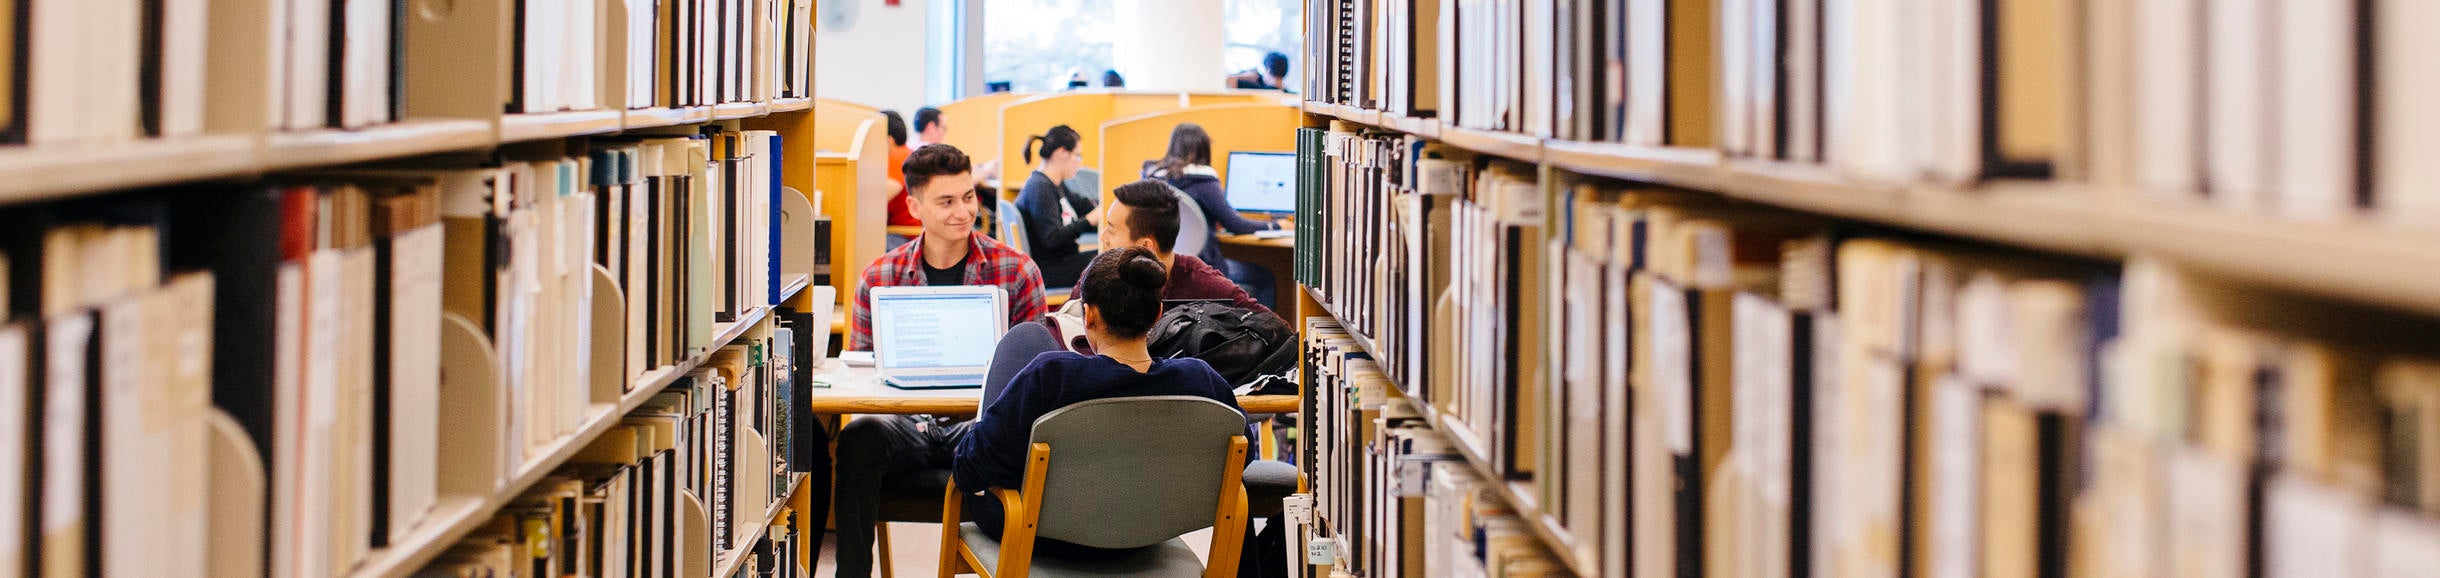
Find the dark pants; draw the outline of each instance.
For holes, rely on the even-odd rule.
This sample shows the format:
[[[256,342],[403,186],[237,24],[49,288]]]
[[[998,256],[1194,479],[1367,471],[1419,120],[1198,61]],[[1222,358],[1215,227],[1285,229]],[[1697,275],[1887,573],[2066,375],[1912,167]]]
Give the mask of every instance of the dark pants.
[[[944,426],[928,416],[870,415],[855,418],[841,430],[838,438],[835,478],[835,510],[837,575],[846,578],[870,576],[874,561],[875,526],[879,521],[880,490],[885,479],[903,473],[950,467],[953,453],[972,422],[960,421]]]
[[[1277,310],[1276,295],[1276,279],[1274,273],[1265,267],[1234,259],[1224,259],[1214,266],[1234,283],[1245,290],[1252,298],[1261,303],[1267,308]]]

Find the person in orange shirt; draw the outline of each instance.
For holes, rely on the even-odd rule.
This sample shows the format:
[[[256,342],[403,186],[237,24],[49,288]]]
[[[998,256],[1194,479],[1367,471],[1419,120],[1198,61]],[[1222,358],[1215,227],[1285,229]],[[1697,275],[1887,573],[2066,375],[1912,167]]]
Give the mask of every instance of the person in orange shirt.
[[[887,174],[894,192],[888,204],[889,210],[888,226],[921,226],[921,222],[912,215],[908,208],[907,193],[904,186],[903,164],[912,151],[906,143],[909,136],[906,122],[900,114],[893,110],[883,111],[886,121],[886,131],[892,142],[887,161]]]

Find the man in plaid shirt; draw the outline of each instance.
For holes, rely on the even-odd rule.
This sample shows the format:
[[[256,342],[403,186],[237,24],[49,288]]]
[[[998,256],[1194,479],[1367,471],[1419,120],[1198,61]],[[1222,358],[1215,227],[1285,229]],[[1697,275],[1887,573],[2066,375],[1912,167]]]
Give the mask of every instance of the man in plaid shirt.
[[[910,210],[922,224],[922,233],[915,239],[885,253],[865,270],[852,307],[849,350],[872,350],[870,296],[873,286],[997,285],[1007,297],[1010,323],[1030,323],[1045,316],[1042,274],[1029,256],[973,231],[980,201],[969,157],[951,145],[935,144],[914,151],[902,165]],[[971,423],[964,419],[931,416],[872,415],[855,418],[839,432],[836,452],[835,519],[837,530],[837,577],[848,578],[871,576],[880,491],[883,481],[906,473],[950,468],[952,454]]]

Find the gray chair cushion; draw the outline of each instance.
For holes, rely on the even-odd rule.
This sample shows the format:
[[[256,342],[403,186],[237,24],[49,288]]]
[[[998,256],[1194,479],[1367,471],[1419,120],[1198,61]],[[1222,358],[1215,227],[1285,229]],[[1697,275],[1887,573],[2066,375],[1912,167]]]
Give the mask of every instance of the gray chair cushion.
[[[1036,554],[1032,560],[1030,575],[1047,578],[1120,576],[1137,577],[1177,576],[1182,577],[1199,577],[1205,568],[1182,538],[1173,538],[1127,557],[1103,562],[1083,562],[1059,559]],[[1000,554],[1000,546],[996,536],[985,533],[974,523],[961,524],[962,539],[984,563],[995,567]]]
[[[1242,478],[1248,497],[1248,516],[1254,518],[1265,517],[1279,512],[1282,508],[1282,499],[1296,491],[1298,471],[1294,466],[1285,462],[1272,460],[1257,460],[1247,465]]]

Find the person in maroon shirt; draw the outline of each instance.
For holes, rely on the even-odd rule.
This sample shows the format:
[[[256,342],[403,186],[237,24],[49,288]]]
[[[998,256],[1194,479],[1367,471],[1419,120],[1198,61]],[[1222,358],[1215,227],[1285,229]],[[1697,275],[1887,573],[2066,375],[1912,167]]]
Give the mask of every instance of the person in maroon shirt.
[[[1236,307],[1276,315],[1219,271],[1196,256],[1175,254],[1173,250],[1181,224],[1180,198],[1175,188],[1157,179],[1147,179],[1118,187],[1114,192],[1115,201],[1101,210],[1098,234],[1102,250],[1124,247],[1140,247],[1153,252],[1170,274],[1163,297],[1167,300],[1226,300]]]

